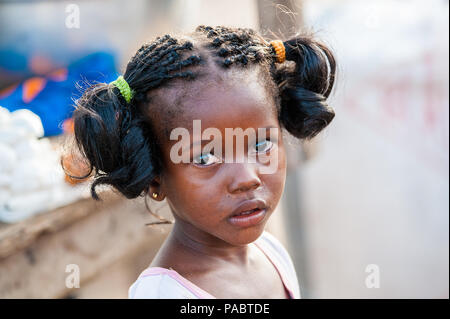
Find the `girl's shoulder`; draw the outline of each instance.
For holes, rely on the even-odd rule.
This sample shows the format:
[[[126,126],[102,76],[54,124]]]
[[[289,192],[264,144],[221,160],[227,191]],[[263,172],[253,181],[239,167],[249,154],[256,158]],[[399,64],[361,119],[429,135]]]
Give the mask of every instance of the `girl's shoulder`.
[[[271,250],[269,251],[275,254],[275,257],[293,266],[291,258],[288,252],[284,246],[275,236],[270,233],[266,231],[264,231],[260,237],[254,243],[260,246],[264,246],[261,248],[263,248]]]
[[[159,267],[149,267],[142,272],[134,283],[130,287],[128,291],[128,297],[131,299],[189,299],[214,298],[214,297],[193,284],[173,270]]]
[[[295,299],[301,298],[300,291],[297,274],[292,260],[290,255],[284,246],[275,236],[265,230],[260,237],[254,242],[267,256],[274,264],[277,269],[282,277],[284,282],[288,287],[288,288]]]

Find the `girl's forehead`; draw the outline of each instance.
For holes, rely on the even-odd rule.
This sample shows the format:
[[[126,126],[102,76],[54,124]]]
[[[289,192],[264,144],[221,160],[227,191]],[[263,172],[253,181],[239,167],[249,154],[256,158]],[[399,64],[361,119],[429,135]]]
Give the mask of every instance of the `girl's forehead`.
[[[178,112],[172,112],[171,126],[182,127],[192,131],[193,120],[201,120],[202,127],[215,127],[220,129],[226,127],[234,128],[260,127],[266,126],[276,119],[276,108],[273,99],[268,96],[267,91],[261,85],[253,83],[249,85],[237,83],[231,85],[223,86],[211,85],[207,86],[182,101],[177,107]]]
[[[275,102],[264,82],[258,76],[258,72],[241,72],[230,73],[217,77],[210,77],[210,81],[195,81],[188,84],[172,85],[158,91],[158,110],[153,108],[156,114],[152,115],[152,120],[158,131],[165,135],[161,137],[169,140],[170,133],[173,129],[181,127],[193,131],[193,120],[201,120],[202,128],[213,127],[219,128],[228,127],[234,128],[239,127],[244,129],[248,127],[264,127],[277,124],[277,115]]]

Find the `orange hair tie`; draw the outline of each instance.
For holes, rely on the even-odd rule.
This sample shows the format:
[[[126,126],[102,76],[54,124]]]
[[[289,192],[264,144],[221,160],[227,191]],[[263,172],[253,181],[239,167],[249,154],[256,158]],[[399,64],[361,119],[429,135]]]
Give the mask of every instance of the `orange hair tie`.
[[[274,40],[270,42],[270,45],[275,49],[277,61],[278,63],[282,63],[286,60],[285,53],[285,47],[282,40]]]

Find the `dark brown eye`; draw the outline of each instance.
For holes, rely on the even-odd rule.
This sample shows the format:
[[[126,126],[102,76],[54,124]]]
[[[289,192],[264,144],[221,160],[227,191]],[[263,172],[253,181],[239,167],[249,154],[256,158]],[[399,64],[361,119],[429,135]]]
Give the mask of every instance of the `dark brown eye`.
[[[255,150],[259,153],[263,152],[267,152],[269,150],[273,147],[273,143],[269,140],[268,141],[267,139],[257,143],[255,146]]]
[[[201,155],[194,158],[193,161],[196,164],[203,166],[209,166],[215,163],[220,162],[220,159],[219,159],[214,155],[212,153],[209,153],[205,154],[201,154]]]

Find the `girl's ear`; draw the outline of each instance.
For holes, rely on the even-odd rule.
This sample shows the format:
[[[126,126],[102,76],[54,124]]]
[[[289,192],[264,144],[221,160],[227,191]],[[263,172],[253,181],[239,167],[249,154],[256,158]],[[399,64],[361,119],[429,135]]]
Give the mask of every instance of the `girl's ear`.
[[[162,190],[161,184],[161,180],[160,176],[156,176],[151,182],[149,186],[148,194],[151,198],[155,200],[160,201],[164,200],[165,196],[165,195]]]

